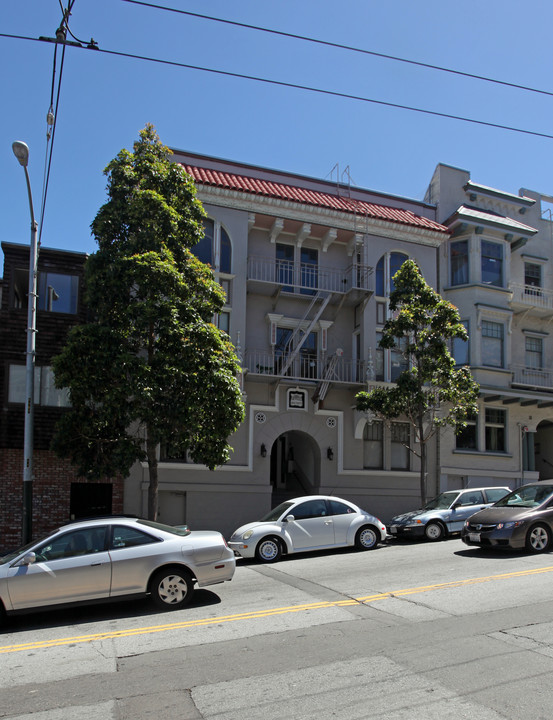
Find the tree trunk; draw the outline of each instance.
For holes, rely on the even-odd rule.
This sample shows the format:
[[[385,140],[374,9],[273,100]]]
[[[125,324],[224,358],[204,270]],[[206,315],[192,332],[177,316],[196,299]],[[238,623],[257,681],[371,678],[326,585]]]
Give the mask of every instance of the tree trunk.
[[[420,450],[420,485],[421,505],[423,508],[426,504],[426,485],[427,463],[427,456],[426,443],[423,437],[423,424],[421,419],[419,426]]]
[[[158,507],[158,472],[157,449],[157,444],[151,440],[148,433],[146,443],[146,448],[149,471],[148,504],[148,519],[155,521],[157,520]]]
[[[146,426],[146,449],[149,471],[148,504],[148,520],[157,521],[158,507],[158,475],[157,444],[152,439],[149,426]],[[155,337],[154,324],[150,320],[148,338],[148,364],[151,369],[154,357]]]

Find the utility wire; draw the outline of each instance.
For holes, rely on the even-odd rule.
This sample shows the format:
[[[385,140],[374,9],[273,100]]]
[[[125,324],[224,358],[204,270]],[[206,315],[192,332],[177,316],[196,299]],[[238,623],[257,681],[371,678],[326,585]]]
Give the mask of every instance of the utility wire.
[[[381,58],[425,68],[504,86],[553,97],[553,92],[541,89],[496,79],[480,75],[413,60],[356,47],[273,29],[230,20],[193,12],[160,5],[142,0],[121,0],[128,3],[211,21],[266,33],[349,51]]]
[[[43,229],[50,174],[52,163],[53,151],[59,104],[66,46],[59,40],[55,43],[53,62],[50,104],[47,115],[47,136],[43,182],[40,213],[38,246],[40,246]],[[68,30],[68,20],[76,0],[69,0],[68,6],[65,10],[60,0],[59,0],[62,13],[62,19],[59,27],[56,32],[56,36],[64,39]],[[57,93],[56,90],[56,72],[58,44],[62,44],[62,49],[59,76],[57,82]],[[55,108],[54,105],[54,93],[56,93]]]
[[[194,70],[224,76],[249,80],[266,84],[313,92],[319,94],[347,99],[424,114],[432,116],[455,120],[472,124],[504,130],[553,140],[553,134],[529,130],[512,126],[500,124],[452,114],[439,112],[413,106],[389,102],[361,96],[283,81],[274,80],[266,78],[205,67],[130,53],[105,49],[96,47],[87,46],[78,48],[84,50],[90,49],[97,53],[129,58],[175,67]],[[43,41],[39,39],[22,36],[0,33],[0,37],[37,41]]]
[[[47,140],[45,150],[44,166],[42,190],[40,213],[39,234],[39,246],[42,232],[43,209],[45,205],[45,196],[47,185],[48,167],[49,163],[48,162],[50,143],[53,128],[47,127]],[[54,106],[55,83],[58,45],[56,43],[54,50],[53,59],[51,88],[50,103],[47,115],[47,126],[52,126],[55,120]]]
[[[50,149],[47,164],[47,169],[45,169],[45,181],[43,187],[42,203],[39,230],[39,245],[42,235],[43,223],[47,197],[52,160],[53,151],[57,121],[61,87],[65,54],[65,46],[63,46],[59,77],[57,85],[56,102],[55,108],[53,110],[53,122],[51,136],[48,132],[48,141],[50,144]]]
[[[210,73],[284,87],[302,90],[310,92],[353,100],[435,116],[525,134],[546,138],[553,139],[553,135],[471,118],[395,103],[378,100],[356,95],[292,83],[283,81],[273,80],[256,76],[215,69],[145,56],[103,49],[98,49],[97,52],[135,59]]]

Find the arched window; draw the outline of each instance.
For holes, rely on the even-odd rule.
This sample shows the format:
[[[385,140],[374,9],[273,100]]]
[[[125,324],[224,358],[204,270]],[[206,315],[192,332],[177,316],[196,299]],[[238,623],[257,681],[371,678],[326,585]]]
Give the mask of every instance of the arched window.
[[[213,252],[214,230],[214,220],[204,219],[204,237],[195,245],[191,249],[192,253],[203,263],[213,266]]]
[[[229,236],[226,230],[222,227],[220,223],[211,219],[204,219],[204,236],[201,241],[190,249],[196,257],[204,263],[209,264],[214,271],[223,273],[230,274],[232,270],[232,244]]]
[[[385,277],[385,256],[382,256],[379,260],[376,267],[376,285],[375,290],[377,296],[385,296],[385,285],[384,281]]]
[[[392,252],[390,255],[389,287],[389,293],[391,293],[394,289],[393,277],[400,268],[404,262],[408,259],[408,256],[402,253]]]
[[[385,297],[393,291],[394,287],[394,282],[393,277],[399,269],[409,257],[403,253],[394,252],[387,253],[380,258],[376,265],[376,294],[381,297]]]
[[[388,296],[394,290],[393,281],[393,277],[403,264],[408,258],[407,254],[396,252],[384,254],[377,263],[375,273],[376,281],[375,285],[376,295],[382,297]]]
[[[191,248],[192,253],[202,262],[210,265],[214,273],[215,278],[221,285],[225,293],[226,298],[223,310],[213,318],[213,322],[222,330],[230,335],[231,329],[232,283],[232,244],[229,235],[220,222],[210,219],[203,219],[205,235],[201,241]]]
[[[221,227],[220,236],[220,264],[219,270],[223,273],[231,273],[232,248],[230,239],[225,229]]]

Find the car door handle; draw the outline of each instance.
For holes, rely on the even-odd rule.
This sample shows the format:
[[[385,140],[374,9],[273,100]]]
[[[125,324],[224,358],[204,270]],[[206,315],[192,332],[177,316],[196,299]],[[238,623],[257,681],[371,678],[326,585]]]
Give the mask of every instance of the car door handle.
[[[330,525],[334,522],[330,519],[326,520],[324,522],[325,525]]]
[[[91,567],[98,566],[100,566],[104,564],[103,562],[97,562],[95,563],[91,563]]]

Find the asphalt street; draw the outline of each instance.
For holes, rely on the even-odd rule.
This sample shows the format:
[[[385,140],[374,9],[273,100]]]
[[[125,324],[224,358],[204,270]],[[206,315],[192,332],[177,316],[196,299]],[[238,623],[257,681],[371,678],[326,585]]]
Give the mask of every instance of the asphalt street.
[[[33,720],[140,720],[169,714],[182,720],[242,720],[246,718],[312,720],[454,718],[490,719],[530,717],[550,720],[553,703],[553,554],[489,553],[465,547],[458,538],[439,543],[391,543],[369,552],[350,550],[293,556],[266,567],[240,560],[233,582],[198,591],[191,607],[172,613],[156,613],[145,600],[10,618],[0,638],[0,717]]]

